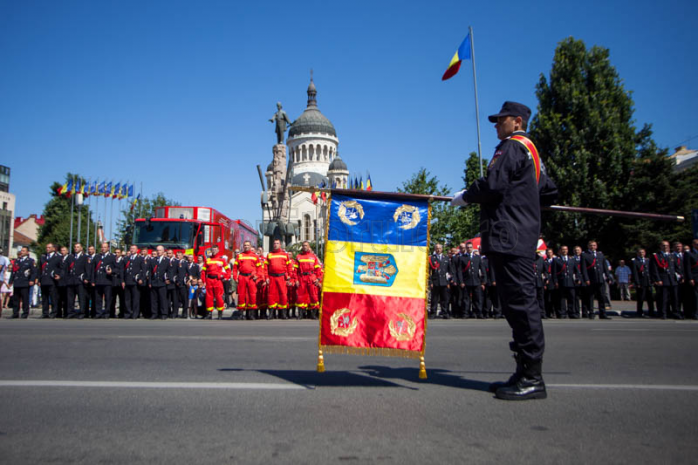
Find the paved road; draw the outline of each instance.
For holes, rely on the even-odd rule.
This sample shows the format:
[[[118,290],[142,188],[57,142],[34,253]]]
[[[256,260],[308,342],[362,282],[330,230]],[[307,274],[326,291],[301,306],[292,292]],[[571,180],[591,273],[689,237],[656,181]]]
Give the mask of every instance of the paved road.
[[[654,321],[616,318],[611,321],[546,321],[547,347],[544,370],[549,389],[548,400],[517,403],[499,401],[486,391],[488,382],[508,377],[514,365],[506,346],[509,334],[505,321],[430,321],[427,340],[428,381],[418,380],[418,362],[404,359],[339,355],[326,355],[327,373],[316,374],[317,324],[312,322],[174,321],[89,321],[0,320],[0,463],[395,463],[695,463],[698,452],[698,324],[694,322]]]

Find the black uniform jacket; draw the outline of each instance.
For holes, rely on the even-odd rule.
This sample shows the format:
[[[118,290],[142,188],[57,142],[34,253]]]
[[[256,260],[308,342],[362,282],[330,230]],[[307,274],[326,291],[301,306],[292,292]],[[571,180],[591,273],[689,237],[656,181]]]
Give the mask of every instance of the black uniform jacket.
[[[57,282],[58,287],[66,287],[71,284],[70,281],[70,273],[74,265],[74,258],[72,254],[68,254],[61,257],[61,271],[60,278]]]
[[[485,270],[485,279],[486,279],[485,283],[487,286],[496,285],[496,277],[494,267],[490,265],[489,260],[486,256],[482,256],[482,265]]]
[[[637,257],[633,259],[632,270],[632,278],[633,282],[636,286],[645,287],[649,286],[652,284],[650,276],[650,259],[646,257],[643,260],[641,257]]]
[[[145,262],[143,256],[137,254],[135,255],[127,255],[125,258],[123,277],[125,285],[137,285],[140,279],[145,285],[146,281],[146,275]]]
[[[188,274],[188,264],[185,259],[181,259],[183,260],[178,260],[178,265],[176,271],[176,284],[178,287],[185,286],[187,282]]]
[[[85,281],[91,282],[92,279],[91,274],[90,259],[88,255],[84,253],[80,253],[79,255],[73,255],[73,261],[72,268],[69,273],[71,285],[85,284]]]
[[[690,252],[684,253],[684,276],[687,281],[691,280],[698,281],[698,250],[692,249]],[[698,285],[698,283],[695,284]]]
[[[38,276],[34,259],[27,257],[15,259],[13,264],[9,284],[12,285],[16,288],[22,288],[29,287],[29,282],[35,282]]]
[[[544,264],[547,284],[546,285],[546,290],[554,290],[557,282],[555,258],[554,257],[550,259],[546,257],[544,260]]]
[[[676,273],[676,265],[675,256],[671,253],[665,254],[661,252],[653,254],[650,258],[650,275],[653,283],[661,281],[662,283],[662,287],[674,286],[678,284]]]
[[[450,261],[448,256],[444,254],[438,255],[434,253],[429,258],[430,282],[433,286],[445,286],[449,284],[448,278],[447,274],[452,274]]]
[[[100,286],[106,285],[113,286],[114,282],[113,274],[116,265],[115,260],[115,256],[108,252],[104,254],[100,253],[95,255],[91,262],[92,272],[91,276],[93,284]],[[108,274],[107,269],[112,270],[112,274]]]
[[[125,261],[124,257],[120,256],[117,258],[115,255],[113,274],[112,272],[113,286],[121,286],[123,282],[124,277],[124,273]]]
[[[62,275],[62,256],[54,251],[49,257],[48,253],[41,256],[39,268],[40,284],[42,285],[52,285],[57,284],[56,275]]]
[[[190,279],[195,280],[196,280],[200,279],[201,275],[200,268],[198,264],[199,263],[190,263],[189,265],[188,263],[188,268],[187,273]]]
[[[459,285],[464,284],[467,286],[477,286],[483,284],[483,278],[486,273],[482,264],[481,256],[473,254],[469,258],[466,253],[461,255],[454,256],[455,262],[455,268],[456,280]]]
[[[566,256],[567,260],[565,262],[565,257],[559,257],[555,258],[555,263],[554,272],[556,285],[557,283],[560,288],[575,288],[576,282],[581,280],[577,272],[576,262],[572,257]]]
[[[605,258],[602,252],[596,250],[596,256],[591,252],[583,252],[582,255],[581,267],[585,274],[585,280],[590,282],[593,285],[604,284],[605,268]]]
[[[467,202],[481,204],[480,230],[482,241],[482,252],[486,254],[494,252],[523,257],[531,257],[535,252],[540,233],[541,213],[540,207],[550,205],[554,202],[557,196],[557,187],[547,176],[542,159],[540,163],[540,178],[537,182],[534,161],[525,146],[519,142],[507,138],[498,145],[488,167],[486,176],[477,180],[469,186],[464,198]],[[523,132],[518,132],[514,134],[529,137]]]
[[[166,282],[169,278],[170,259],[164,256],[160,258],[151,258],[149,270],[149,284],[153,287],[158,287],[167,286]]]
[[[536,288],[543,288],[545,285],[545,280],[547,279],[545,261],[543,258],[536,254],[536,256],[534,259],[532,272],[534,273],[535,279]]]

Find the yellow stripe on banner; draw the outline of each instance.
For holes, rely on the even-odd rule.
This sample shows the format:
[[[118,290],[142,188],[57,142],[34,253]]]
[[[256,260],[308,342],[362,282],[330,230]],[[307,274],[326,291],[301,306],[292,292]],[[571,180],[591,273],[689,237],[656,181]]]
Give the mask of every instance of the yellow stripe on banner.
[[[462,61],[461,60],[458,55],[458,51],[456,51],[448,67],[449,68],[460,61]]]
[[[335,241],[327,241],[323,288],[324,292],[350,293],[402,297],[425,298],[426,292],[424,277],[427,271],[426,247],[422,247]],[[383,254],[389,254],[393,256],[398,271],[391,286],[385,286],[354,283],[355,259],[355,252]]]

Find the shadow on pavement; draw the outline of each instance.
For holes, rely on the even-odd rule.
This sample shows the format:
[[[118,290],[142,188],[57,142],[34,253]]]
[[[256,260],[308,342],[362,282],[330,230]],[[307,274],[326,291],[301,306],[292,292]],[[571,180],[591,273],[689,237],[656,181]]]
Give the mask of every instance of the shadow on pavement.
[[[392,368],[384,366],[375,366],[371,365],[358,367],[371,376],[383,379],[398,379],[425,384],[432,384],[456,388],[465,389],[488,392],[489,388],[490,382],[475,380],[464,378],[458,375],[454,375],[452,371],[441,369],[427,369],[427,380],[422,380],[418,378],[419,368]]]
[[[416,390],[416,388],[405,386],[371,376],[343,371],[327,371],[323,373],[319,373],[315,370],[246,370],[231,368],[222,368],[217,371],[227,372],[244,371],[252,371],[269,375],[282,379],[288,382],[303,386],[307,388],[322,387],[391,387]]]

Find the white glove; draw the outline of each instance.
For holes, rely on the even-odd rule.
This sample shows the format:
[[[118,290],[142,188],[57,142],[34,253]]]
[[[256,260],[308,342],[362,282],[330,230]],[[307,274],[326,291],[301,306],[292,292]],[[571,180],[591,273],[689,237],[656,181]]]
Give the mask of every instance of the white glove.
[[[451,206],[465,206],[469,204],[464,200],[464,196],[467,191],[468,190],[463,190],[459,192],[458,192],[453,195],[453,199],[450,201]]]

